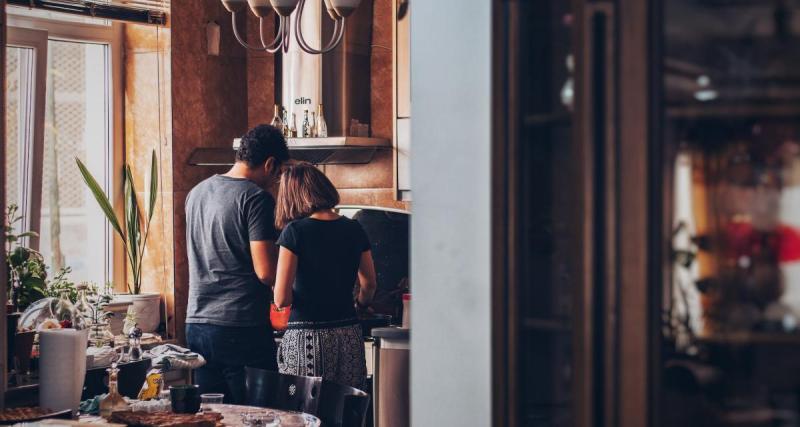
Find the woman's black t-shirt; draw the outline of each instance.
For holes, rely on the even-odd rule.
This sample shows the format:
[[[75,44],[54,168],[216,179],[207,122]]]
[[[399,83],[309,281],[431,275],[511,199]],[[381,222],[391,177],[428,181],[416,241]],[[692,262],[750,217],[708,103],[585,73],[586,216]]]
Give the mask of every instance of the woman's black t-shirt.
[[[358,222],[344,217],[334,220],[322,220],[307,218],[294,221],[287,225],[279,237],[277,244],[293,252],[298,258],[296,277],[293,287],[293,299],[288,328],[325,328],[352,325],[358,322],[354,306],[353,292],[356,281],[362,253],[370,249],[370,243],[365,232]]]

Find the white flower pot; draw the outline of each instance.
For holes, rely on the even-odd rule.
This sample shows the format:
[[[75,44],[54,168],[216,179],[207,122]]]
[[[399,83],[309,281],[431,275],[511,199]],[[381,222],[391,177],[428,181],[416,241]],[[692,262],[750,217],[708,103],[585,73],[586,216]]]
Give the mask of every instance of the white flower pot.
[[[161,320],[160,313],[160,307],[161,295],[158,293],[143,293],[141,294],[134,294],[116,295],[114,300],[127,301],[132,302],[133,308],[136,314],[137,323],[143,332],[154,332],[157,330]],[[124,320],[124,314],[122,320]]]
[[[138,326],[142,329],[143,332],[154,332],[158,329],[161,320],[160,313],[160,309],[161,295],[157,293],[146,293],[144,294],[132,295],[133,306],[136,313]]]

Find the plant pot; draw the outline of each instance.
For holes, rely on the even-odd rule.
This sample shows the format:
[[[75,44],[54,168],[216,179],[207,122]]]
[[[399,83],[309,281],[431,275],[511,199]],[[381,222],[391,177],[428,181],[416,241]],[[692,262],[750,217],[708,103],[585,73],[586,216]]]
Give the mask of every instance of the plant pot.
[[[115,295],[115,296],[111,303],[105,304],[102,308],[106,311],[115,314],[108,321],[111,332],[115,335],[119,335],[122,333],[123,323],[128,310],[128,307],[132,305],[133,303],[129,295]]]
[[[143,293],[139,294],[130,295],[137,318],[137,323],[142,332],[155,332],[161,323],[160,310],[161,295],[158,293]]]

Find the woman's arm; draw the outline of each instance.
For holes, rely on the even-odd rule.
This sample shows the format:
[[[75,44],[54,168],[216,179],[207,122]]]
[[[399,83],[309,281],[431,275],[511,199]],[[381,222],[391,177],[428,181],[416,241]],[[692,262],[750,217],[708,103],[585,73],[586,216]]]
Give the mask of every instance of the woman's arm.
[[[362,253],[358,274],[358,278],[360,287],[357,299],[359,305],[366,306],[370,304],[373,298],[377,286],[376,283],[376,274],[371,251],[367,250]]]
[[[273,241],[250,241],[250,250],[254,269],[259,280],[266,285],[272,288],[275,282],[277,261],[278,257],[278,248]]]
[[[290,250],[284,247],[280,247],[274,293],[274,299],[275,305],[279,308],[290,306],[292,303],[292,289],[296,274],[297,266],[297,256]]]

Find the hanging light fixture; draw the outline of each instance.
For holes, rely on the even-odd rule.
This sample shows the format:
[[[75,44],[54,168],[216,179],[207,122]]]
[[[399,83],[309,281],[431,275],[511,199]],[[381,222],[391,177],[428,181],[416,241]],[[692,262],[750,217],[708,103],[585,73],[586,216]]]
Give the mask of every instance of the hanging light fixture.
[[[300,25],[305,5],[307,0],[222,0],[223,5],[231,14],[233,32],[238,42],[247,49],[276,53],[281,51],[288,52],[291,36],[291,15],[296,11],[294,21],[296,41],[303,51],[310,54],[323,54],[331,51],[339,45],[345,33],[345,21],[355,10],[359,5],[361,0],[324,0],[325,7],[334,23],[333,33],[330,41],[326,44],[317,49],[310,46],[303,35]],[[255,16],[259,18],[259,45],[251,45],[239,34],[237,23],[237,15],[245,11],[247,4]],[[265,20],[273,9],[278,16],[278,26],[274,40],[268,44],[265,35]]]

